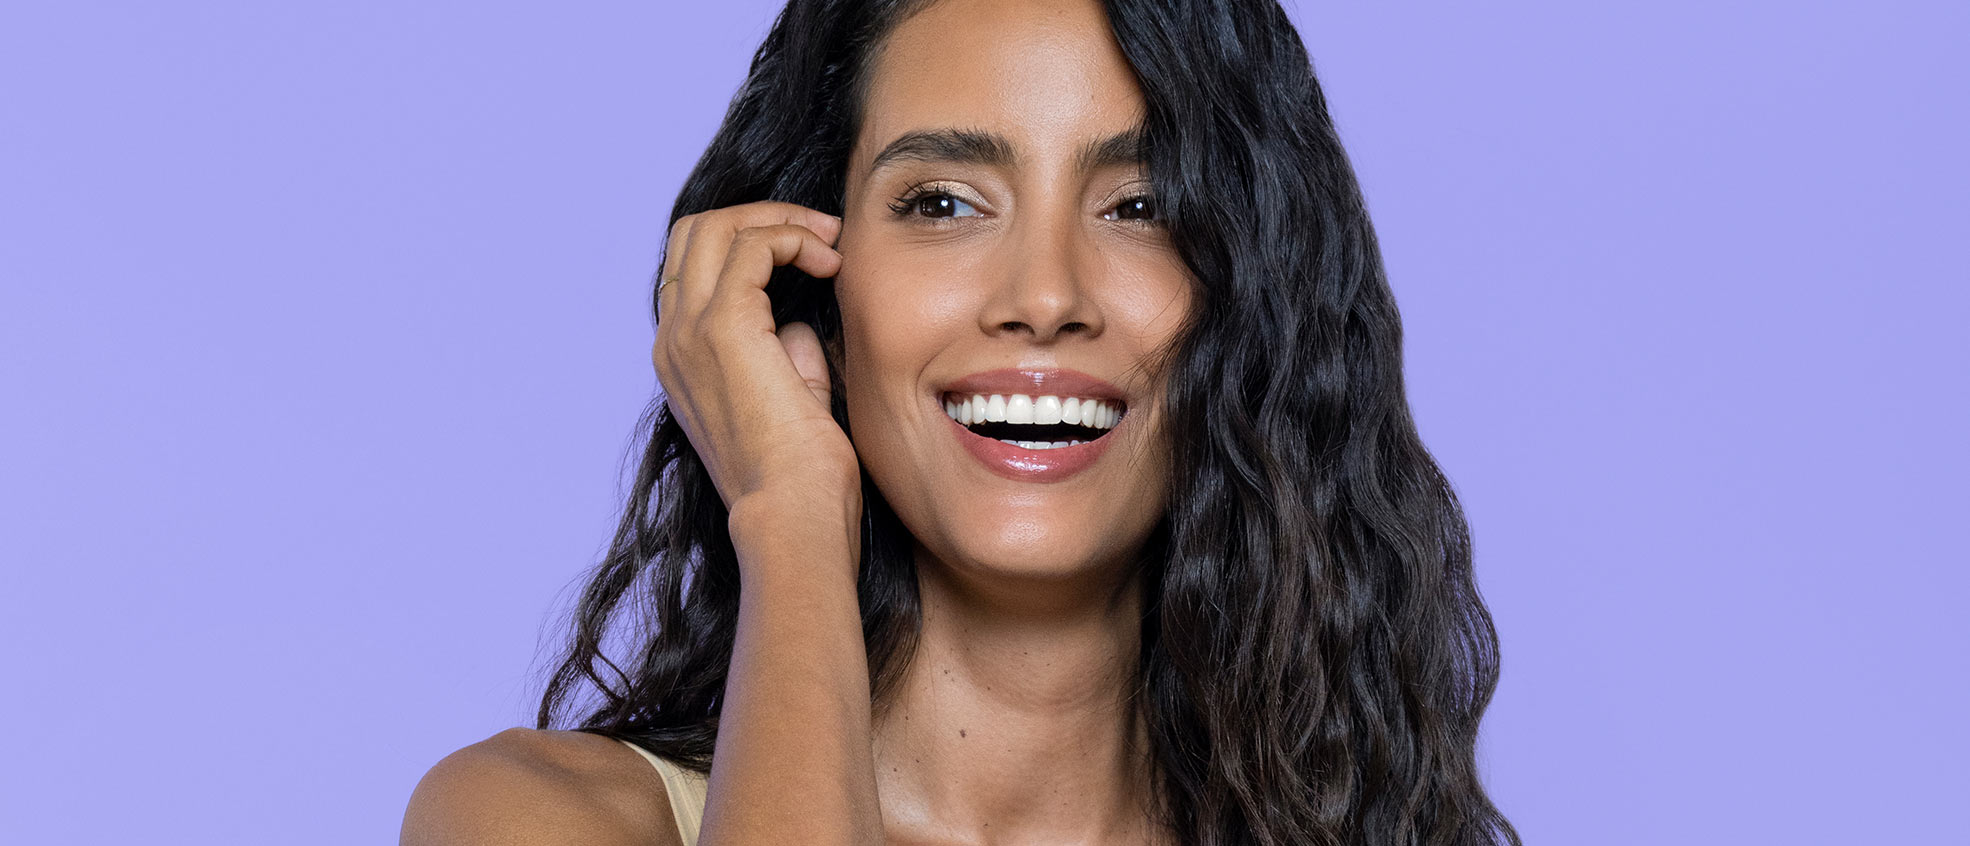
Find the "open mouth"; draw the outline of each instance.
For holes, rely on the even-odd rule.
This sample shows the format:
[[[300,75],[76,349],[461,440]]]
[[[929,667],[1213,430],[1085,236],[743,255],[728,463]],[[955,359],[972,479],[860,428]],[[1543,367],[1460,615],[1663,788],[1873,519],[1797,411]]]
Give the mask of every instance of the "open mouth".
[[[947,415],[974,434],[1029,449],[1051,449],[1073,446],[1097,440],[1110,432],[1125,414],[1125,404],[1117,400],[1099,398],[1017,394],[963,395],[946,393],[942,399]]]

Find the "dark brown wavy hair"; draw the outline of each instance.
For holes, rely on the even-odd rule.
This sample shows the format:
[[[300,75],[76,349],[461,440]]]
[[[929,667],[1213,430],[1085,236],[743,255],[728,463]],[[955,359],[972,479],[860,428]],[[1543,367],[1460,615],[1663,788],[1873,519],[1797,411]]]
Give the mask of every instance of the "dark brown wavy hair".
[[[1143,144],[1157,210],[1201,291],[1165,374],[1174,459],[1169,504],[1143,556],[1145,615],[1134,698],[1150,729],[1161,819],[1187,844],[1518,845],[1520,838],[1484,793],[1474,755],[1480,720],[1498,681],[1497,634],[1474,584],[1469,530],[1454,491],[1420,440],[1404,396],[1401,323],[1361,194],[1301,40],[1276,0],[1105,0],[1110,24],[1148,102]],[[658,394],[638,425],[642,459],[611,546],[589,577],[572,616],[572,635],[541,696],[537,728],[569,727],[625,739],[701,771],[709,770],[736,629],[740,580],[724,507],[694,449]],[[681,189],[670,218],[770,198],[839,214],[871,60],[886,34],[928,0],[792,0],[774,22],[717,134]],[[868,479],[858,589],[874,703],[883,703],[912,655],[921,614],[909,534]],[[830,284],[781,266],[767,287],[778,321],[808,321],[835,351],[842,329]],[[581,691],[592,693],[573,723],[563,718]],[[834,417],[853,433],[839,394]]]

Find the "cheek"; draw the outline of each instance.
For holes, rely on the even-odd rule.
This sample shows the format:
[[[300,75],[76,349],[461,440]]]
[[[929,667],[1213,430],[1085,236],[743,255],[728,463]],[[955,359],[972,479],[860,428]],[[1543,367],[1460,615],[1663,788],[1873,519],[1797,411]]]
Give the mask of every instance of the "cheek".
[[[1151,350],[1174,338],[1196,306],[1197,286],[1180,259],[1169,252],[1154,252],[1140,256],[1126,267],[1127,284],[1115,286],[1109,306],[1138,349]]]
[[[892,432],[915,415],[926,369],[948,339],[948,331],[936,324],[933,311],[906,268],[862,266],[850,268],[846,262],[836,286],[842,333],[844,399],[856,434]]]
[[[844,263],[834,285],[841,318],[846,376],[856,394],[885,393],[894,399],[922,388],[921,378],[928,365],[968,327],[967,309],[976,309],[963,273],[946,263],[898,258],[906,253],[894,245],[857,243],[857,253],[844,248]],[[857,257],[883,255],[881,262]]]
[[[865,299],[858,294],[839,298],[844,358],[844,377],[851,407],[868,404],[879,396],[891,395],[908,388],[908,380],[922,369],[922,361],[928,353],[923,332],[913,330],[905,305],[877,297]]]

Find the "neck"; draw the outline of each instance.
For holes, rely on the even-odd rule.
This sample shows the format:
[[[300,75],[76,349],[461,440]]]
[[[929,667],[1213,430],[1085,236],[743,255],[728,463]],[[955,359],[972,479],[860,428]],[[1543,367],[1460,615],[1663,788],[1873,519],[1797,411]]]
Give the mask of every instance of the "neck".
[[[891,839],[906,842],[1144,842],[1149,791],[1147,733],[1131,701],[1130,687],[1140,654],[1141,584],[1133,574],[1080,580],[1008,580],[1001,574],[958,573],[919,551],[918,570],[924,620],[917,648],[902,679],[877,712],[874,729],[878,784]]]

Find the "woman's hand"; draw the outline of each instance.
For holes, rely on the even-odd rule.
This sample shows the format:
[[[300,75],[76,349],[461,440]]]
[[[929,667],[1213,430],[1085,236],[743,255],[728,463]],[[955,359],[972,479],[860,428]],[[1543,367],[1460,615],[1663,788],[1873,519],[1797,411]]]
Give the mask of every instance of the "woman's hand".
[[[671,229],[660,285],[653,361],[673,414],[703,462],[729,511],[729,526],[744,584],[700,841],[705,846],[791,842],[838,843],[880,841],[881,821],[874,775],[868,671],[857,594],[861,500],[859,459],[830,412],[831,385],[821,347],[812,328],[795,322],[777,332],[765,289],[775,266],[792,264],[813,277],[833,277],[841,267],[839,218],[793,204],[756,201],[683,217]]]
[[[705,465],[728,510],[749,496],[781,503],[807,503],[829,518],[845,505],[852,517],[860,513],[860,469],[854,447],[830,413],[831,384],[820,344],[811,326],[796,322],[776,331],[765,288],[775,266],[791,263],[812,277],[833,277],[841,267],[841,256],[831,245],[839,238],[842,219],[788,202],[758,201],[681,217],[671,228],[658,295],[658,324],[652,359],[672,412]]]

